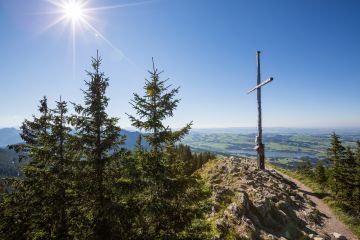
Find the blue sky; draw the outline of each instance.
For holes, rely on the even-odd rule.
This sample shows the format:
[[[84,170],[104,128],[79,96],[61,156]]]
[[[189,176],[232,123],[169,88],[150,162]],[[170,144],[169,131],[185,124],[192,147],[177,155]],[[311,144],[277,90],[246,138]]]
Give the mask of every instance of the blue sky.
[[[87,78],[84,70],[90,69],[90,57],[95,55],[98,48],[103,59],[103,70],[110,79],[108,94],[111,99],[109,110],[110,115],[120,117],[120,126],[126,128],[130,125],[125,113],[133,113],[129,103],[133,92],[141,92],[147,72],[151,67],[151,57],[155,58],[156,65],[165,71],[162,76],[175,86],[181,87],[179,96],[182,100],[174,117],[167,122],[172,126],[179,127],[192,120],[195,128],[222,127],[243,127],[256,126],[257,117],[256,106],[256,94],[245,95],[256,83],[256,50],[261,50],[262,80],[272,76],[275,80],[263,89],[263,125],[270,127],[360,127],[360,26],[360,1],[310,0],[297,1],[279,0],[248,1],[240,0],[159,0],[145,2],[133,1],[89,0],[87,7],[94,7],[138,3],[117,8],[93,12],[89,21],[112,45],[111,46],[92,30],[78,25],[76,32],[76,55],[73,63],[71,27],[62,23],[43,31],[59,15],[37,14],[51,9],[52,5],[45,0],[0,0],[0,73],[0,127],[16,126],[36,112],[38,101],[45,94],[51,102],[61,97],[77,103],[83,101],[80,89],[84,87],[83,80]],[[114,49],[119,49],[124,55]]]

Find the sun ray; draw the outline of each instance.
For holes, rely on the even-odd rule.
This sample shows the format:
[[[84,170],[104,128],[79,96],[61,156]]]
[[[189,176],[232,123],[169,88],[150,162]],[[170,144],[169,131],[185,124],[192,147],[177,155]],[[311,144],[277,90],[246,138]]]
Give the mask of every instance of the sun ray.
[[[42,0],[47,3],[54,8],[52,9],[47,9],[50,11],[46,11],[35,13],[41,15],[53,15],[58,17],[45,27],[41,32],[48,30],[62,23],[69,27],[71,38],[72,57],[73,75],[74,80],[75,78],[76,62],[77,54],[76,56],[77,49],[78,31],[84,30],[100,38],[104,42],[121,57],[121,60],[125,60],[131,64],[135,65],[130,59],[126,57],[124,53],[93,25],[93,23],[96,19],[94,14],[97,12],[102,11],[142,5],[150,3],[157,0],[152,0],[122,4],[94,7],[90,6],[90,0]]]
[[[63,1],[53,0],[43,0],[57,7],[61,8],[63,5]]]
[[[75,79],[76,65],[76,28],[75,24],[76,24],[73,20],[72,25],[72,58],[73,64],[72,62],[73,68],[73,79]]]
[[[106,43],[114,50],[120,54],[121,54],[121,57],[125,57],[124,53],[112,43],[102,34],[94,27],[88,22],[85,20],[84,22],[87,26],[88,27],[97,35]]]
[[[147,4],[152,2],[155,0],[149,0],[151,1],[146,1],[133,3],[123,4],[114,5],[106,6],[97,7],[89,8],[84,9],[85,12],[96,11],[106,10],[122,8],[134,6],[137,6]]]

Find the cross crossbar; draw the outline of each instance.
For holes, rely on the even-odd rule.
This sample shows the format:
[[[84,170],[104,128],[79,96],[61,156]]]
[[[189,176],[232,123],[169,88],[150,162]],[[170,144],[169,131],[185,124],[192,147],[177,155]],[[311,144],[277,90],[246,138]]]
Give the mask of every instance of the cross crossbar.
[[[258,85],[246,93],[248,94],[265,85],[268,83],[269,83],[274,80],[273,79],[271,76],[270,78],[263,82]]]

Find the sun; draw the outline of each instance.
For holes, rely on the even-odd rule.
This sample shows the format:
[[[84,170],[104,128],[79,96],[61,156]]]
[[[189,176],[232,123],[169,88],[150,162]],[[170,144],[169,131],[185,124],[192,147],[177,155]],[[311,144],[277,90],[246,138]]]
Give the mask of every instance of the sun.
[[[78,21],[83,19],[85,15],[84,12],[85,10],[83,5],[81,2],[73,0],[74,1],[69,1],[64,3],[62,7],[63,9],[64,14],[66,18],[74,22]]]
[[[146,0],[142,2],[136,2],[139,0],[132,0],[135,2],[124,4],[120,4],[104,6],[92,6],[91,2],[95,0],[42,0],[48,3],[48,11],[40,12],[39,15],[50,15],[54,17],[52,21],[44,27],[43,31],[50,29],[60,24],[69,29],[70,36],[70,40],[72,44],[73,75],[75,76],[76,50],[79,33],[89,33],[97,39],[101,39],[105,43],[118,54],[120,55],[121,59],[125,59],[129,61],[121,50],[102,34],[92,22],[97,21],[96,14],[99,12],[108,10],[119,9],[127,7],[142,5],[150,2],[154,0]]]

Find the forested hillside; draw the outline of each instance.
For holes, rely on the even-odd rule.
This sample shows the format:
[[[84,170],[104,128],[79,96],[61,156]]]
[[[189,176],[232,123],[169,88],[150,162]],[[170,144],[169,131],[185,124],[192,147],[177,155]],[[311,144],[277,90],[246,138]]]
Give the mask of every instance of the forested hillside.
[[[19,173],[19,163],[18,158],[16,152],[10,150],[5,148],[0,148],[0,177],[5,176],[17,176]]]
[[[0,239],[209,239],[214,235],[211,226],[205,217],[210,208],[210,190],[195,171],[214,156],[208,153],[192,153],[189,147],[177,144],[189,132],[192,122],[175,132],[162,122],[172,116],[180,100],[176,98],[179,88],[170,89],[165,81],[160,79],[160,73],[154,66],[144,87],[144,95],[136,94],[131,102],[136,114],[129,117],[134,127],[146,133],[138,136],[134,150],[127,149],[125,143],[126,137],[119,134],[118,118],[109,116],[106,110],[109,102],[106,92],[110,81],[100,69],[101,60],[98,56],[92,59],[92,71],[88,71],[88,79],[85,83],[84,100],[82,104],[69,104],[60,98],[52,108],[45,97],[40,100],[37,114],[31,119],[26,119],[21,126],[22,143],[9,146],[17,152],[21,161],[29,161],[23,168],[23,176],[9,178],[1,185],[0,206]],[[68,114],[69,108],[74,108],[75,114]],[[143,143],[142,137],[149,144],[146,148]]]
[[[19,162],[19,158],[15,151],[9,150],[7,146],[13,144],[22,143],[23,141],[20,136],[20,130],[13,128],[4,128],[0,130],[0,141],[4,146],[2,149],[0,146],[0,177],[5,176],[18,176],[21,172],[21,167],[25,162]],[[134,131],[129,131],[122,129],[119,134],[126,137],[124,142],[123,147],[127,149],[131,150],[135,149],[136,141],[141,133]],[[146,148],[148,147],[147,141],[142,141],[143,146]]]
[[[13,128],[0,128],[0,147],[5,148],[9,145],[20,143],[24,142],[23,141],[20,136],[21,132],[19,129]],[[126,140],[125,141],[124,146],[129,149],[133,149],[135,146],[136,141],[140,133],[137,131],[131,131],[123,129],[119,132],[120,135],[124,135],[126,136]],[[143,143],[147,146],[145,142]]]

